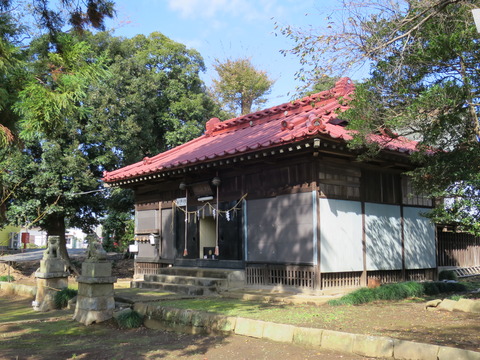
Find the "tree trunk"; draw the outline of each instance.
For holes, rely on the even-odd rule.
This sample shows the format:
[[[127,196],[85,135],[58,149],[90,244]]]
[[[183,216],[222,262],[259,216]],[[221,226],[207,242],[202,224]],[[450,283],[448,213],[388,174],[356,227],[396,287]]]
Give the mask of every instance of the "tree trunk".
[[[0,203],[0,226],[6,224],[7,220],[6,219],[6,209],[7,197],[5,189],[3,186],[3,183],[0,182],[0,190],[1,194]]]
[[[60,237],[59,246],[59,250],[61,258],[63,258],[67,264],[67,269],[73,273],[77,276],[80,276],[80,273],[76,267],[72,263],[69,257],[66,245],[66,240],[65,231],[66,233],[65,224],[65,218],[61,215],[57,214],[53,214],[48,217],[46,230],[48,236],[55,235]]]

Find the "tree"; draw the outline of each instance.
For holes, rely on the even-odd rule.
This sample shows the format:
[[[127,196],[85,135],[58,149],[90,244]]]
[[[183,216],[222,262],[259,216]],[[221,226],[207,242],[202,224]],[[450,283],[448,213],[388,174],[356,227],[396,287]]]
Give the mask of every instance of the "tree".
[[[44,49],[45,52],[56,53],[62,53],[61,42],[57,40],[61,35],[64,28],[67,24],[71,26],[71,30],[75,32],[81,32],[88,27],[103,29],[105,18],[114,16],[113,2],[109,0],[88,0],[81,2],[74,0],[66,0],[52,3],[46,0],[18,1],[10,0],[0,0],[0,52],[1,56],[0,67],[0,114],[2,121],[0,125],[0,147],[5,147],[11,144],[19,128],[17,122],[20,117],[13,111],[13,105],[16,101],[19,92],[22,88],[24,78],[28,76],[25,71],[24,56],[25,52],[19,50],[28,46],[27,41],[30,37],[32,32],[47,33],[50,45]],[[37,128],[43,120],[38,119]]]
[[[222,62],[217,59],[213,65],[218,75],[218,79],[213,79],[213,85],[212,92],[223,106],[225,110],[235,114],[245,115],[252,111],[252,105],[257,107],[266,102],[265,96],[269,94],[274,81],[270,79],[265,71],[257,70],[248,58],[241,58],[236,60],[228,59]]]
[[[204,130],[206,120],[212,117],[226,116],[208,95],[204,84],[200,77],[200,72],[205,70],[203,59],[198,52],[172,40],[160,33],[153,33],[148,36],[138,35],[131,39],[114,37],[107,33],[98,33],[87,38],[97,53],[108,53],[108,65],[111,75],[102,86],[90,91],[86,104],[94,109],[95,124],[94,128],[102,129],[102,143],[104,158],[101,163],[109,170],[139,161],[145,157],[152,156],[196,137]],[[114,242],[123,248],[131,227],[133,200],[129,190],[115,190],[107,202],[108,214],[102,222],[104,226],[103,235],[108,247]]]
[[[112,150],[111,154],[117,156],[119,161],[115,166],[121,166],[138,161],[147,156],[152,156],[197,137],[204,130],[205,122],[211,117],[221,116],[221,110],[208,95],[199,73],[205,70],[203,60],[198,52],[172,40],[160,33],[153,33],[148,36],[138,35],[131,39],[113,37],[107,33],[98,33],[88,39],[97,53],[105,52],[109,57],[108,65],[112,76],[107,79],[103,86],[92,90],[89,94],[87,102],[89,106],[95,109],[95,120],[100,127],[111,129],[110,140],[106,139],[105,145]]]
[[[18,135],[23,124],[30,128],[34,127],[38,129],[44,126],[52,126],[54,121],[61,121],[61,118],[55,119],[49,119],[35,118],[35,124],[28,124],[28,120],[24,119],[20,125],[19,111],[14,110],[16,104],[18,110],[20,106],[19,93],[24,90],[24,84],[30,84],[31,75],[28,71],[25,57],[26,51],[20,51],[26,48],[32,32],[48,34],[50,46],[44,48],[44,53],[61,53],[62,49],[58,40],[61,36],[62,30],[67,23],[71,25],[74,32],[82,32],[86,27],[103,28],[104,18],[114,16],[113,2],[108,0],[89,0],[81,2],[74,0],[55,2],[53,6],[46,0],[19,1],[9,0],[1,0],[0,5],[0,110],[0,148],[3,154],[0,154],[0,163],[8,151],[3,151],[12,146],[21,146]],[[7,201],[14,195],[15,186],[9,189],[5,189],[0,178],[0,226],[6,222],[5,214]],[[72,101],[67,97],[63,97],[61,101]],[[4,173],[0,173],[3,178]]]
[[[18,101],[14,106],[14,111],[20,118],[22,146],[13,146],[3,149],[2,174],[4,188],[13,193],[7,204],[7,216],[10,222],[14,222],[20,225],[34,225],[42,227],[50,235],[59,235],[62,255],[67,259],[65,236],[65,226],[79,227],[87,231],[97,220],[103,209],[99,194],[101,170],[97,159],[102,155],[95,145],[101,138],[95,133],[89,130],[89,109],[85,106],[86,94],[107,75],[101,57],[97,58],[85,42],[79,41],[70,35],[62,34],[57,36],[57,43],[62,49],[62,53],[43,51],[51,44],[45,36],[34,41],[27,50],[27,75],[23,88],[18,95]]]
[[[352,108],[344,116],[350,120],[350,128],[356,131],[357,135],[351,146],[371,149],[373,155],[377,150],[369,140],[370,133],[381,133],[393,136],[406,136],[420,140],[419,151],[414,157],[419,167],[410,173],[416,184],[418,190],[439,198],[447,198],[430,215],[435,221],[456,225],[459,229],[480,234],[480,147],[478,139],[480,135],[478,118],[480,90],[479,55],[479,36],[474,26],[471,9],[480,5],[477,1],[457,0],[408,0],[395,2],[371,1],[367,5],[343,2],[343,17],[337,22],[330,16],[330,33],[308,33],[291,28],[282,29],[286,36],[300,39],[292,51],[300,56],[304,67],[313,66],[312,77],[324,74],[342,74],[350,67],[367,62],[371,62],[371,77],[363,84],[358,86]]]
[[[90,27],[95,29],[104,30],[104,24],[105,18],[111,18],[115,15],[114,2],[110,0],[64,0],[60,1],[38,0],[25,1],[15,0],[0,0],[0,9],[1,15],[9,14],[17,17],[17,20],[34,32],[36,30],[42,33],[47,32],[52,40],[56,35],[62,33],[65,27],[69,25],[76,32],[80,32]],[[27,14],[31,16],[24,16]]]
[[[130,243],[134,238],[133,196],[133,192],[120,188],[116,188],[111,191],[110,197],[107,200],[107,205],[108,211],[106,216],[102,221],[102,227],[103,247],[108,251],[114,251],[123,252],[127,250]]]
[[[43,51],[49,43],[47,36],[32,42],[28,64],[33,68],[28,83],[20,93],[16,109],[22,119],[24,147],[20,149],[11,149],[4,164],[6,187],[11,188],[18,184],[15,194],[8,207],[9,218],[21,223],[35,223],[51,234],[61,235],[62,245],[66,226],[75,226],[88,232],[91,226],[98,224],[109,208],[109,213],[106,219],[106,237],[124,238],[131,219],[131,197],[123,191],[114,191],[114,199],[122,198],[121,202],[106,198],[100,182],[102,172],[152,155],[198,135],[203,129],[203,122],[211,116],[218,116],[219,110],[208,96],[199,75],[203,63],[200,54],[157,33],[148,36],[138,36],[132,39],[115,38],[106,33],[94,35],[86,33],[82,39],[64,34],[58,37],[63,53],[51,53]]]

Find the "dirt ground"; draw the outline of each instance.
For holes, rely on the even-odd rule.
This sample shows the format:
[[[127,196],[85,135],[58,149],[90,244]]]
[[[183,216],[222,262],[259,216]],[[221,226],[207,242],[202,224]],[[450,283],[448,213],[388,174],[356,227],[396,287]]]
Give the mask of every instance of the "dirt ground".
[[[455,347],[475,351],[480,351],[480,314],[442,311],[437,310],[433,311],[426,310],[424,301],[420,302],[383,302],[367,304],[356,306],[342,306],[335,310],[331,310],[331,305],[327,311],[334,311],[331,319],[322,320],[308,326],[353,333],[364,334],[376,336],[385,336],[393,338],[438,345]]]
[[[316,312],[305,321],[295,319],[290,322],[297,325],[334,330],[353,333],[359,333],[380,336],[386,336],[394,338],[439,345],[456,347],[480,352],[480,314],[439,311],[426,311],[425,306],[425,301],[406,300],[399,302],[382,302],[367,304],[359,306],[346,306],[334,307],[327,305],[306,307],[305,311]],[[10,273],[18,283],[34,283],[34,273],[38,266],[38,262],[16,263]],[[133,277],[133,260],[118,260],[113,267],[114,276],[120,279]],[[209,351],[215,350],[216,342],[240,345],[243,340],[210,340],[204,339],[203,342],[213,341],[214,345]],[[0,263],[0,275],[6,275],[8,270],[5,265]],[[287,309],[285,313],[285,319],[293,316],[291,309]],[[189,338],[186,344],[190,341],[199,342],[199,338]],[[162,338],[168,339],[170,335],[162,334]],[[479,277],[469,279],[473,281],[480,281]],[[74,259],[80,263],[82,259]],[[142,329],[137,332],[150,330]],[[223,357],[214,357],[220,359]],[[268,319],[263,320],[272,321]]]
[[[65,310],[45,313],[35,313],[31,307],[31,299],[23,299],[0,293],[0,308],[2,312],[0,319],[0,359],[32,360],[69,359],[102,360],[159,359],[172,360],[176,359],[195,360],[262,360],[280,359],[305,360],[364,360],[369,358],[315,348],[311,348],[234,335],[222,336],[191,335],[144,328],[129,330],[119,329],[113,320],[103,323],[86,326],[72,320],[72,311]]]

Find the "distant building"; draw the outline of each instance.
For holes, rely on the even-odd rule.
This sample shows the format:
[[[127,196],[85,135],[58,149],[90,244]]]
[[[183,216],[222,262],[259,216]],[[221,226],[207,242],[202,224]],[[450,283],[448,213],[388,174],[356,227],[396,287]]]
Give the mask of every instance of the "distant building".
[[[47,232],[39,228],[29,228],[29,229],[12,226],[7,226],[0,231],[0,248],[5,250],[10,249],[14,250],[23,248],[24,246],[23,240],[37,247],[46,247],[47,241]],[[82,248],[86,248],[88,244],[84,241],[87,235],[81,229],[71,228],[66,231],[66,247],[75,249]]]

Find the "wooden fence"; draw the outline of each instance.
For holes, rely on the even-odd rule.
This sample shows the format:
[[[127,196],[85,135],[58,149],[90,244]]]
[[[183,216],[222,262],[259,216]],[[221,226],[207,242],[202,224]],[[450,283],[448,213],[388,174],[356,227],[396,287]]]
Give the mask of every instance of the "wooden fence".
[[[464,233],[460,233],[437,231],[438,247],[438,251],[437,260],[438,266],[446,266],[469,267],[480,265],[480,237],[476,237],[472,235]]]

